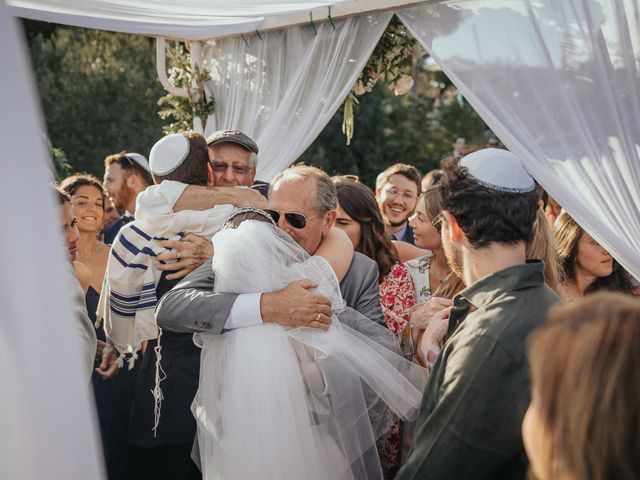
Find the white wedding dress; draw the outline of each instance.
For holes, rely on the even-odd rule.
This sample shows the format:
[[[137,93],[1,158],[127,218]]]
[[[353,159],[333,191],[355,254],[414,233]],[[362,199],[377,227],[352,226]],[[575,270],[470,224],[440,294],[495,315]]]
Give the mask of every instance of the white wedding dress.
[[[308,328],[288,329],[271,323],[226,332],[221,335],[199,334],[202,350],[199,388],[192,407],[197,423],[202,472],[205,480],[246,480],[250,479],[297,480],[335,480],[357,478],[382,478],[374,441],[393,424],[395,417],[389,411],[404,419],[413,418],[419,407],[426,378],[423,370],[379,344],[389,344],[389,332],[360,315],[359,322],[366,322],[367,337],[343,324],[334,314],[332,327],[326,332]],[[311,257],[286,234],[269,223],[247,219],[236,229],[224,229],[213,238],[215,253],[213,264],[216,292],[250,293],[275,291],[294,281],[309,277],[319,283],[318,291],[331,299],[334,313],[344,308],[337,279],[329,264],[322,257]]]

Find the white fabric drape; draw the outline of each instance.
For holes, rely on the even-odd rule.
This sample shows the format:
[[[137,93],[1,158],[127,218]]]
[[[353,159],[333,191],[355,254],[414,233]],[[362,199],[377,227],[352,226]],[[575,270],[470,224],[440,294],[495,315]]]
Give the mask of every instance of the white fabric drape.
[[[217,40],[204,47],[205,64],[211,69],[212,80],[206,85],[216,100],[215,114],[208,119],[205,130],[207,134],[219,129],[232,129],[242,131],[255,139],[259,147],[257,178],[266,181],[295,161],[315,139],[342,103],[359,75],[393,14],[386,12],[350,18],[335,22],[335,31],[329,22],[316,25],[317,35],[310,25],[292,27],[282,30],[244,38],[239,37]]]
[[[236,0],[232,2],[224,0],[156,0],[152,1],[144,0],[7,0],[14,15],[44,21],[71,25],[130,33],[194,39],[199,39],[251,31],[260,28],[265,18],[271,15],[284,15],[334,4],[336,0],[303,1],[299,0]]]
[[[0,318],[0,479],[58,479],[79,480],[103,478],[97,435],[85,359],[81,354],[80,337],[72,322],[78,321],[72,314],[70,293],[65,280],[60,211],[56,204],[45,166],[47,161],[42,124],[38,121],[33,82],[29,75],[29,66],[17,22],[9,16],[4,2],[0,1],[0,67],[3,73],[0,101],[0,155],[3,173],[0,200],[3,210],[0,244],[1,309]]]
[[[404,9],[399,15],[479,114],[508,147],[523,160],[530,172],[563,207],[634,276],[640,277],[640,47],[640,2],[635,0],[474,0],[446,2]]]

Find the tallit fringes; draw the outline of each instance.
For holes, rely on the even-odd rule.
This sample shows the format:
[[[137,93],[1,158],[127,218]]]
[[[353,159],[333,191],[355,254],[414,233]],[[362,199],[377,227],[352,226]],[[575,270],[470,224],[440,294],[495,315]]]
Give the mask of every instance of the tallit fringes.
[[[162,356],[161,353],[161,342],[162,330],[160,329],[157,341],[157,345],[154,349],[156,356],[156,361],[155,384],[154,388],[151,392],[154,398],[154,427],[153,425],[154,439],[157,435],[157,428],[158,428],[161,416],[161,405],[164,398],[160,383],[166,378],[166,374],[162,368],[161,363]]]

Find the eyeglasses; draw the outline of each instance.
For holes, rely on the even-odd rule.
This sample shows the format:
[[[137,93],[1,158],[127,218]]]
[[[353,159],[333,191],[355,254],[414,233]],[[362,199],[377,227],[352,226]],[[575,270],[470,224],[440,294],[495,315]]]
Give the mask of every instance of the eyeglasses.
[[[216,161],[210,163],[214,172],[226,172],[228,168],[232,168],[233,172],[238,175],[245,175],[249,173],[253,168],[248,166],[242,165],[230,165],[226,163],[222,162],[214,162]]]
[[[303,214],[298,212],[280,211],[272,209],[265,209],[264,211],[269,215],[277,225],[281,215],[284,215],[285,220],[294,228],[299,229],[304,229],[307,224],[309,219]],[[309,218],[317,216],[316,214]]]

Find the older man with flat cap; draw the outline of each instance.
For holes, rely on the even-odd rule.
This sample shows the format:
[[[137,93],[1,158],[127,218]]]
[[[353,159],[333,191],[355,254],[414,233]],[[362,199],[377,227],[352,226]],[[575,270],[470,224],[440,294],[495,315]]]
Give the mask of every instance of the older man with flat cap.
[[[166,215],[186,210],[206,210],[218,205],[228,204],[240,207],[248,206],[262,207],[266,205],[266,192],[269,186],[263,182],[254,182],[259,149],[255,141],[242,132],[230,130],[221,130],[213,133],[207,138],[209,161],[213,174],[212,181],[207,185],[187,185],[174,182],[165,186],[160,201],[148,202],[154,208],[145,213],[156,215]],[[211,241],[190,233],[180,241],[167,241],[158,243],[171,250],[157,257],[158,262],[172,262],[158,264],[157,268],[162,271],[172,271],[171,280],[181,278],[196,268],[212,256]],[[142,192],[140,197],[144,199],[150,192]]]

